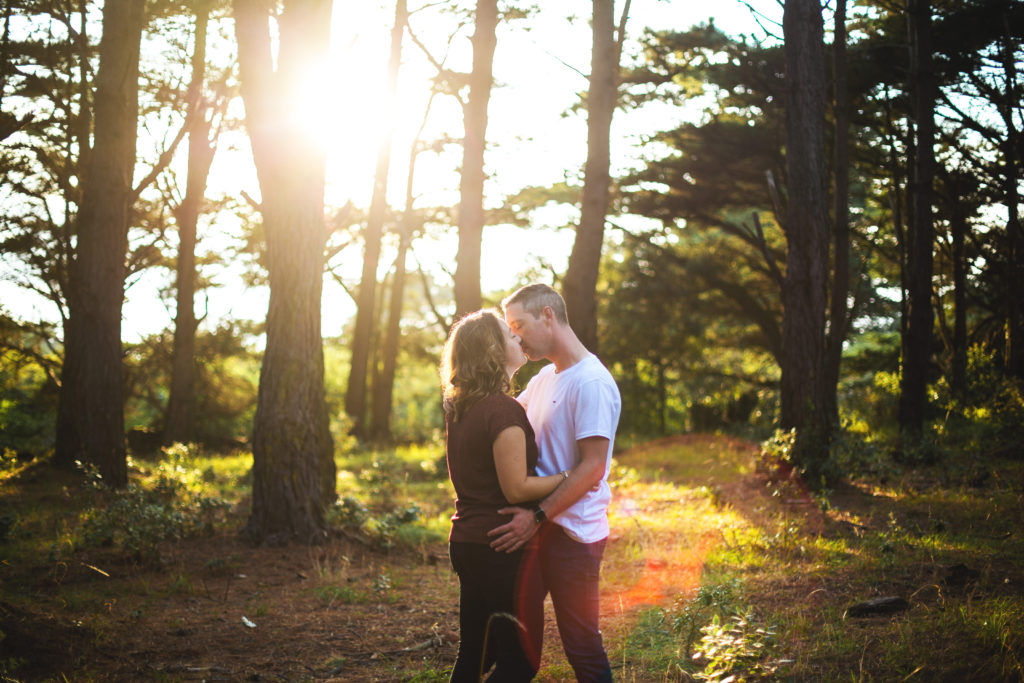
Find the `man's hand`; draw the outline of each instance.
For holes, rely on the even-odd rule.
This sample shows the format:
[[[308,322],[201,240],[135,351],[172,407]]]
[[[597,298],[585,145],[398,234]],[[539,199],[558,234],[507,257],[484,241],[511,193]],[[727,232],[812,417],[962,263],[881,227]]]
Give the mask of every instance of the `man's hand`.
[[[508,507],[498,510],[499,514],[512,514],[512,520],[488,532],[488,536],[492,538],[490,545],[495,551],[510,553],[522,547],[535,533],[539,525],[535,523],[533,511],[520,507]]]

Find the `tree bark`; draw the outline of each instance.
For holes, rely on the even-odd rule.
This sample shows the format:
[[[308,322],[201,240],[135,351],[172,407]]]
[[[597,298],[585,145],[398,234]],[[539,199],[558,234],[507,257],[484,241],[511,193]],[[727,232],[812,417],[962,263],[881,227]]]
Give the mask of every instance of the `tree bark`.
[[[374,310],[376,298],[377,270],[380,256],[384,222],[387,206],[386,197],[390,164],[392,131],[390,125],[378,151],[373,190],[365,235],[364,259],[360,284],[357,294],[357,310],[352,345],[351,364],[346,396],[346,412],[352,423],[352,433],[359,438],[365,436],[366,399],[370,344],[375,320]],[[397,78],[401,59],[403,34],[408,15],[406,0],[397,0],[394,23],[392,30],[388,72],[389,84],[387,110],[393,123],[395,118]]]
[[[122,378],[121,312],[124,295],[125,260],[130,219],[138,110],[138,84],[140,41],[145,21],[145,0],[108,0],[103,7],[103,32],[99,47],[100,63],[96,78],[94,144],[82,183],[82,197],[77,218],[78,247],[70,264],[68,300],[69,316],[65,329],[65,355],[58,412],[55,462],[66,466],[78,460],[96,465],[106,484],[120,488],[127,484]]]
[[[931,8],[929,0],[912,0],[909,4],[912,108],[916,126],[915,152],[911,195],[912,209],[907,232],[907,302],[906,329],[902,342],[902,369],[899,405],[899,422],[901,431],[911,440],[918,440],[922,437],[926,408],[926,391],[930,364],[933,318],[932,303],[933,241],[932,185],[935,172],[934,144],[935,130],[933,117],[935,97],[931,55]]]
[[[393,390],[398,358],[401,332],[401,315],[404,302],[404,292],[407,274],[406,267],[406,259],[412,234],[411,226],[407,225],[401,230],[399,247],[392,281],[388,320],[384,344],[382,367],[374,384],[371,432],[373,438],[379,441],[387,441],[391,439],[391,430],[390,419],[392,410]]]
[[[497,0],[477,0],[473,43],[473,63],[468,100],[463,107],[464,137],[458,225],[458,242],[454,287],[456,318],[480,308],[482,303],[480,279],[480,265],[484,219],[483,198],[484,174],[484,158],[489,97],[493,82],[493,58],[496,45],[496,28],[498,20]]]
[[[604,226],[609,200],[610,178],[610,130],[617,98],[619,55],[629,4],[627,0],[623,13],[617,41],[615,28],[613,0],[593,0],[592,53],[590,87],[587,100],[588,122],[588,151],[581,207],[581,216],[563,285],[563,291],[570,323],[582,343],[593,352],[598,350],[596,290],[603,242]]]
[[[967,263],[965,253],[965,242],[968,229],[966,214],[965,199],[968,183],[960,173],[952,173],[947,182],[950,206],[950,228],[952,240],[952,253],[954,304],[954,317],[950,382],[951,393],[962,405],[966,397],[967,379],[966,373],[967,363]]]
[[[302,70],[326,57],[331,16],[331,0],[291,0],[278,16],[279,46],[276,73],[273,68],[267,6],[260,0],[234,0],[242,93],[246,109],[246,120],[261,190],[270,294],[266,328],[266,347],[262,362],[253,437],[253,510],[243,533],[254,542],[275,543],[287,541],[316,542],[325,534],[324,506],[335,497],[335,466],[324,391],[324,367],[321,328],[321,301],[324,254],[327,232],[323,221],[324,157],[317,140],[287,113],[295,94],[287,89],[300,80]]]
[[[195,50],[192,59],[192,73],[188,96],[189,116],[192,120],[187,125],[189,132],[188,164],[185,196],[175,212],[179,238],[178,257],[176,271],[176,309],[171,379],[163,439],[163,443],[188,442],[195,440],[195,386],[197,373],[195,351],[197,322],[194,310],[194,299],[196,287],[196,258],[197,226],[214,152],[209,140],[210,124],[202,98],[206,66],[206,39],[209,16],[209,5],[203,5],[196,9]]]
[[[783,285],[783,340],[781,378],[781,426],[797,430],[794,455],[798,463],[811,475],[809,483],[817,486],[821,467],[828,458],[829,425],[825,392],[825,338],[826,280],[828,255],[827,168],[824,139],[825,117],[825,93],[823,61],[823,23],[821,6],[817,0],[786,0],[783,20],[786,68],[786,157],[789,197],[785,223],[787,243],[786,275]]]
[[[843,347],[848,328],[849,311],[847,302],[850,284],[849,189],[849,100],[847,70],[846,0],[837,0],[835,9],[833,55],[834,93],[833,116],[834,121],[833,182],[833,272],[828,333],[826,339],[825,385],[826,409],[831,425],[839,425],[838,387]]]

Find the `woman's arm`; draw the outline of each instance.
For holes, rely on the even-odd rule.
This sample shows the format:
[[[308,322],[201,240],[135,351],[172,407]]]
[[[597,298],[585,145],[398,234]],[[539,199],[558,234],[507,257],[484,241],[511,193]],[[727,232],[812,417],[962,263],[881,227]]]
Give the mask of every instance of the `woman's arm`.
[[[493,456],[500,487],[506,499],[511,503],[518,503],[543,498],[552,492],[567,476],[561,473],[547,476],[528,476],[526,465],[526,439],[524,429],[518,426],[510,426],[500,432],[493,445]]]

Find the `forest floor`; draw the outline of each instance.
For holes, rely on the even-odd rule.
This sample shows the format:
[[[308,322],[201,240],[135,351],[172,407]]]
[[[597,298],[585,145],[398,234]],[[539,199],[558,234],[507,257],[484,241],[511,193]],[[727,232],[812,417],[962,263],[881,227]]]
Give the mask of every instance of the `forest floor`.
[[[724,437],[689,435],[643,444],[616,456],[612,532],[602,571],[602,626],[618,681],[756,680],[1021,680],[1024,645],[1023,480],[1019,465],[981,489],[933,478],[891,488],[846,484],[831,493],[826,504],[760,466],[755,445]],[[341,531],[321,546],[252,547],[234,533],[244,520],[244,503],[212,535],[162,543],[158,561],[138,562],[115,548],[80,547],[72,553],[60,551],[74,525],[77,483],[39,467],[1,484],[0,515],[18,520],[11,539],[0,546],[0,681],[444,681],[458,649],[458,587],[439,533],[385,550],[356,534]],[[540,681],[572,680],[550,613]],[[889,611],[855,618],[845,612],[861,599],[895,597]]]

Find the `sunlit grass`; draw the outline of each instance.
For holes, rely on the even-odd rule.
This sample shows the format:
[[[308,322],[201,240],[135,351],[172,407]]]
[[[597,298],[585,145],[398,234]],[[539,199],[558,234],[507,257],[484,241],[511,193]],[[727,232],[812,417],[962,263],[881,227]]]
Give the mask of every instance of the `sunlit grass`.
[[[1012,485],[993,490],[960,486],[936,486],[934,478],[892,481],[870,487],[872,505],[859,509],[824,508],[824,527],[809,527],[801,510],[781,506],[771,496],[740,511],[723,501],[721,487],[732,477],[752,471],[753,460],[750,448],[711,450],[699,439],[653,442],[619,460],[611,517],[614,539],[619,532],[622,549],[608,553],[602,571],[606,594],[613,600],[622,595],[621,584],[631,579],[643,584],[645,571],[635,570],[642,558],[655,557],[655,566],[672,566],[660,559],[702,548],[699,565],[682,588],[667,581],[656,591],[647,590],[648,605],[618,614],[625,622],[610,629],[610,651],[625,680],[692,680],[702,668],[687,656],[709,632],[682,628],[699,592],[728,582],[740,588],[734,602],[701,615],[721,619],[747,609],[777,636],[763,660],[781,680],[915,680],[1020,680],[1022,651],[1020,595],[1022,544],[1006,531],[1020,527],[1021,495]],[[889,593],[907,598],[911,609],[895,615],[861,619],[844,618],[847,606]],[[967,565],[971,582],[966,586],[947,583],[949,567]],[[559,680],[553,668],[549,680]]]

